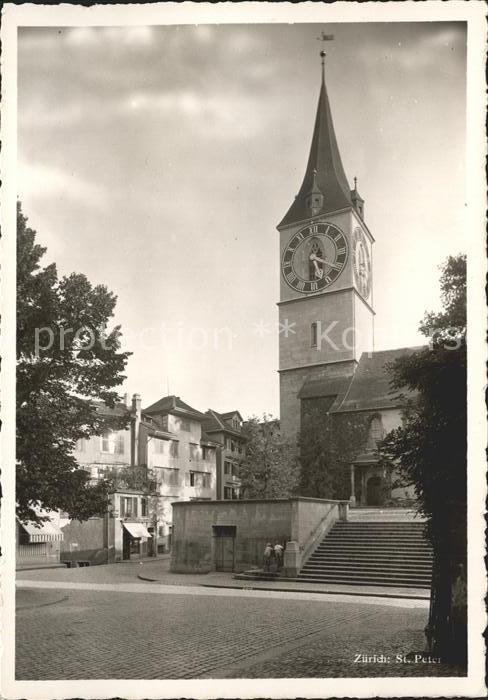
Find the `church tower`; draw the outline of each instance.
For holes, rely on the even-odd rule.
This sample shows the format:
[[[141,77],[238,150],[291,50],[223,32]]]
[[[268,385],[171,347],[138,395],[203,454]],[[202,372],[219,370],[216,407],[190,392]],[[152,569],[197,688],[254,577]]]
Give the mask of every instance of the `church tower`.
[[[372,253],[373,238],[364,220],[364,202],[357,190],[357,184],[351,191],[344,171],[334,130],[324,75],[325,52],[321,52],[322,60],[322,80],[310,152],[303,182],[297,196],[277,228],[280,235],[279,367],[280,381],[280,414],[283,433],[290,439],[295,438],[300,428],[300,417],[306,401],[313,399],[326,411],[331,408],[337,397],[347,389],[362,352],[373,351]]]

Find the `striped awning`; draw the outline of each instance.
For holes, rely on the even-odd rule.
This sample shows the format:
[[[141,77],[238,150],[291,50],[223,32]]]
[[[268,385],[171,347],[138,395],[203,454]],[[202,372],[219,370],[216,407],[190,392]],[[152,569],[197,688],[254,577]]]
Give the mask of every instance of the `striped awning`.
[[[124,528],[128,531],[132,538],[138,539],[141,538],[151,538],[151,532],[150,534],[143,523],[131,522],[123,522]]]
[[[63,540],[63,534],[59,528],[55,524],[50,521],[46,521],[38,524],[32,522],[24,523],[20,523],[29,536],[29,542],[31,543],[48,542],[59,541]]]

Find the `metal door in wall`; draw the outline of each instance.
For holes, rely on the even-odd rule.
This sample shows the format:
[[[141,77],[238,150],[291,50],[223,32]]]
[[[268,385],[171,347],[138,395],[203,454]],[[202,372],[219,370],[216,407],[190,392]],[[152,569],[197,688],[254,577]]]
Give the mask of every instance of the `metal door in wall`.
[[[233,571],[235,563],[235,548],[236,526],[213,526],[215,561],[215,567],[217,571]]]

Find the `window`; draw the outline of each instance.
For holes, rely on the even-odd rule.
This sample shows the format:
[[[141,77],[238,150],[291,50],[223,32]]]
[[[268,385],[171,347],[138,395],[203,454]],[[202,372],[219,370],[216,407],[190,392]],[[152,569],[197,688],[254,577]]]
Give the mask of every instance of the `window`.
[[[148,509],[147,498],[143,497],[141,499],[141,517],[147,517],[148,513]]]
[[[120,499],[120,515],[122,518],[133,517],[137,517],[138,511],[137,503],[139,498],[135,497],[125,497],[121,496]]]
[[[163,537],[164,535],[164,526],[159,526],[158,531],[159,537]]]
[[[115,443],[115,438],[114,433],[110,432],[105,432],[101,437],[101,451],[107,453],[114,453]]]
[[[225,445],[226,449],[230,450],[231,448],[231,442],[230,438],[226,437],[225,440]]]
[[[238,472],[238,465],[234,463],[225,460],[224,465],[224,474],[230,475],[237,476]]]
[[[370,428],[370,435],[369,446],[375,448],[376,448],[378,443],[382,440],[384,436],[384,432],[381,417],[376,415],[371,421]]]
[[[213,460],[215,455],[215,451],[213,447],[203,446],[202,449],[202,456],[203,460],[207,461],[211,461]]]
[[[123,432],[108,431],[101,436],[101,451],[105,453],[116,454],[125,454],[125,436]]]
[[[192,487],[198,487],[207,489],[211,487],[211,474],[207,472],[197,472],[191,471],[189,474],[189,485]]]
[[[317,322],[313,322],[311,325],[311,347],[317,347]]]
[[[76,451],[81,452],[85,452],[86,450],[87,439],[83,438],[81,438],[77,440],[76,445]]]
[[[236,488],[232,487],[224,487],[224,499],[227,500],[237,500],[239,497],[238,491]]]
[[[125,436],[123,432],[118,432],[115,436],[115,454],[124,454],[125,450]]]
[[[154,449],[155,453],[160,454],[164,454],[165,452],[165,441],[161,439],[155,438],[154,439]]]
[[[178,426],[181,431],[190,432],[191,430],[191,422],[187,419],[182,418],[178,419]]]
[[[195,443],[190,443],[189,447],[190,451],[190,459],[193,460],[198,460],[199,458],[199,450],[198,445],[194,444]]]
[[[172,440],[170,444],[170,453],[171,457],[178,457],[179,451],[178,446],[178,442],[174,440]]]

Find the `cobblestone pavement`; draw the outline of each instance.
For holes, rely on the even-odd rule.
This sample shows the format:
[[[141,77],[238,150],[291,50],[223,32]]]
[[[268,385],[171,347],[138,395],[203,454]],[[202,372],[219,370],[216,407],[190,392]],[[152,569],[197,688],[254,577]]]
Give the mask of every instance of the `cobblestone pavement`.
[[[174,590],[152,584],[134,584],[127,592],[128,584],[109,590],[94,586],[92,591],[64,587],[56,588],[52,581],[49,588],[21,588],[17,594],[17,621],[16,676],[18,680],[129,678],[164,679],[176,678],[275,677],[317,677],[362,675],[366,676],[385,675],[385,666],[353,664],[354,654],[388,653],[417,651],[423,648],[422,630],[425,624],[427,611],[423,601],[386,601],[382,604],[322,595],[193,588]],[[397,675],[433,675],[432,666],[404,664]]]

